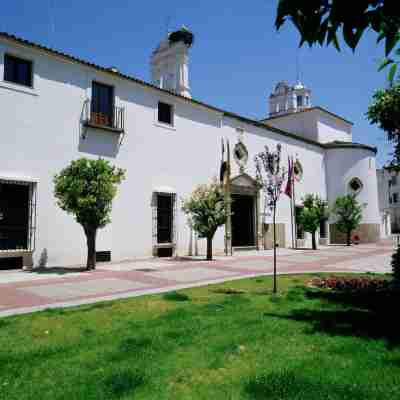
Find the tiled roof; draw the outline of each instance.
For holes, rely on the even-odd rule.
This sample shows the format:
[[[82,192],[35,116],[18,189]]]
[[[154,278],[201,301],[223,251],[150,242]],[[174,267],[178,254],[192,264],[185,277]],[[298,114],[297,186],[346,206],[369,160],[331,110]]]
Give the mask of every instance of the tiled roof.
[[[197,100],[183,96],[173,92],[163,89],[144,81],[122,73],[114,69],[104,67],[68,54],[27,40],[5,32],[0,32],[0,39],[2,38],[23,45],[43,51],[52,55],[60,57],[95,69],[114,76],[134,82],[138,84],[175,97],[187,102],[204,107],[210,110],[220,113],[224,116],[233,118],[260,128],[303,142],[314,145],[321,148],[344,147],[345,146],[332,144],[323,144],[316,141],[305,138],[293,133],[282,130],[269,125],[263,121],[268,121],[268,119],[261,121],[248,118],[232,112],[226,111],[221,109]],[[376,153],[377,149],[374,147],[353,143],[351,147],[368,149]],[[329,113],[349,123],[350,122],[320,107],[313,107]],[[349,142],[345,147],[349,147]]]
[[[263,121],[267,121],[292,115],[296,115],[296,114],[318,110],[324,113],[326,113],[345,122],[349,124],[354,125],[353,122],[350,121],[332,112],[327,110],[324,108],[320,106],[312,106],[314,107],[305,108],[299,111],[294,112],[296,113],[290,112],[286,113],[277,115],[273,115],[269,117],[262,120]]]

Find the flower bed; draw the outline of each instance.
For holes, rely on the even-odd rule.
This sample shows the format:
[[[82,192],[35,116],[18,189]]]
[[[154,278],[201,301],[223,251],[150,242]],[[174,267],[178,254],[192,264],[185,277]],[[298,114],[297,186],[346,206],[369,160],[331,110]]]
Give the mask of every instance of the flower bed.
[[[310,286],[325,289],[330,289],[340,291],[376,291],[390,288],[392,286],[391,281],[386,279],[380,278],[358,277],[342,277],[330,276],[332,277],[321,278],[317,277],[312,279],[310,282]]]

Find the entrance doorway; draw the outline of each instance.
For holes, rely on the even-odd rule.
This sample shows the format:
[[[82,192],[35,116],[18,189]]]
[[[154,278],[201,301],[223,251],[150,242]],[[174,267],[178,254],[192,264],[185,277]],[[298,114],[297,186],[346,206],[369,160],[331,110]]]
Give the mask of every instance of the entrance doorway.
[[[160,257],[170,257],[174,255],[174,249],[176,248],[175,223],[175,217],[176,197],[175,193],[153,192],[152,202],[153,216],[153,255]]]
[[[255,246],[255,199],[253,195],[236,194],[232,194],[232,247],[240,247]]]
[[[157,197],[157,240],[159,244],[172,243],[172,227],[173,211],[172,196],[168,195],[159,194]]]

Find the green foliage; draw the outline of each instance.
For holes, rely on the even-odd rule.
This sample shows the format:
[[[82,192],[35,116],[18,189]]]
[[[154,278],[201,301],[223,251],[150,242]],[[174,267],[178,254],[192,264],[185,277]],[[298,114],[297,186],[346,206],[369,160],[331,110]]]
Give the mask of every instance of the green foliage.
[[[388,140],[394,144],[393,162],[397,165],[400,161],[400,82],[395,82],[397,83],[386,89],[380,89],[376,91],[373,97],[373,101],[368,110],[367,117],[372,124],[377,124],[387,135]]]
[[[298,223],[302,225],[305,232],[313,233],[317,231],[320,225],[320,222],[328,217],[328,212],[327,201],[323,200],[317,195],[311,194],[307,194],[303,200],[303,206],[302,210],[299,214],[298,219]]]
[[[116,194],[117,190],[117,185],[121,183],[125,176],[124,170],[112,166],[108,161],[101,159],[94,160],[85,158],[81,158],[72,162],[58,174],[54,177],[55,191],[55,196],[57,200],[57,205],[68,213],[75,215],[76,221],[84,226],[90,226],[98,228],[104,227],[110,220],[110,216],[112,205],[112,201]]]
[[[311,194],[307,194],[303,200],[303,207],[296,217],[296,222],[307,232],[312,233],[312,245],[313,249],[317,249],[315,234],[319,227],[321,222],[328,217],[328,211],[327,202],[323,200],[317,195]]]
[[[338,229],[342,232],[347,234],[347,244],[350,245],[350,240],[351,232],[358,227],[362,219],[362,213],[363,205],[359,204],[354,195],[346,195],[337,198],[335,202],[333,207],[332,212],[336,217],[336,224]]]
[[[273,283],[271,276],[266,276],[262,285],[253,278],[185,290],[192,301],[173,302],[165,299],[163,294],[152,295],[107,302],[107,308],[90,305],[64,309],[63,313],[45,312],[2,318],[0,341],[0,398],[5,400],[53,400],[57,399],[92,400],[142,399],[173,400],[202,399],[225,400],[305,399],[310,400],[393,400],[399,397],[399,359],[400,329],[394,321],[398,312],[398,291],[384,292],[380,291],[358,295],[351,293],[308,288],[312,275],[281,276],[280,284],[282,296],[270,295]],[[221,287],[245,291],[240,295],[221,294]],[[261,286],[265,288],[264,295],[258,294]]]
[[[351,2],[351,6],[347,2],[340,0],[279,0],[275,25],[278,30],[289,19],[291,20],[301,35],[301,45],[306,42],[311,46],[316,43],[323,44],[334,44],[336,48],[340,50],[336,33],[341,29],[345,43],[354,51],[366,30],[373,30],[377,35],[377,41],[385,40],[385,56],[389,55],[399,40],[400,12],[397,1],[388,0],[368,0]]]
[[[189,223],[193,230],[198,233],[199,237],[202,238],[213,237],[214,234],[218,227],[224,224],[226,220],[226,213],[223,189],[221,185],[214,180],[213,182],[207,185],[199,185],[188,199],[184,199],[182,209],[188,216]]]
[[[307,42],[310,46],[315,44],[326,45],[334,45],[336,49],[340,51],[338,36],[338,31],[342,30],[342,35],[346,44],[354,51],[364,33],[368,30],[375,32],[378,42],[385,40],[385,58],[381,65],[380,70],[388,65],[393,64],[389,72],[389,79],[394,77],[397,65],[393,59],[388,57],[400,39],[399,29],[400,25],[400,9],[397,1],[389,0],[368,0],[347,2],[342,0],[279,0],[275,25],[278,30],[287,20],[291,20],[301,35],[300,46]],[[396,55],[399,56],[400,49],[396,49]]]
[[[392,272],[394,279],[399,280],[400,280],[400,245],[398,245],[396,251],[392,254],[392,258],[391,262]]]

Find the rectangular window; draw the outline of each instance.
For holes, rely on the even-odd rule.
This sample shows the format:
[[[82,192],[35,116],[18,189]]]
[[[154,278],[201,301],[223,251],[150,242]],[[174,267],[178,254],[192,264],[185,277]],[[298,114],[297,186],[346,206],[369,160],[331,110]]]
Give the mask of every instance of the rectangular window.
[[[392,176],[390,181],[390,185],[393,186],[397,184],[397,176]]]
[[[305,238],[305,234],[303,226],[298,222],[301,214],[303,210],[303,207],[296,206],[295,209],[295,219],[296,225],[297,239],[303,239]]]
[[[5,54],[4,59],[4,81],[6,81],[26,86],[31,87],[33,86],[32,65],[31,61],[24,60],[17,57]]]
[[[398,203],[398,193],[393,193],[392,196],[392,202],[394,203]]]
[[[327,221],[325,220],[321,220],[320,223],[319,234],[320,238],[327,238]]]
[[[303,97],[301,96],[297,96],[297,107],[302,107],[303,105]]]
[[[92,82],[92,87],[91,112],[91,122],[98,125],[113,127],[114,111],[114,90],[112,86],[107,85],[96,82]]]
[[[161,102],[158,102],[158,122],[165,123],[163,124],[173,125],[173,106],[169,104]]]
[[[23,184],[17,184],[0,181],[0,250],[5,250],[28,249],[29,247],[30,204],[30,186]]]

